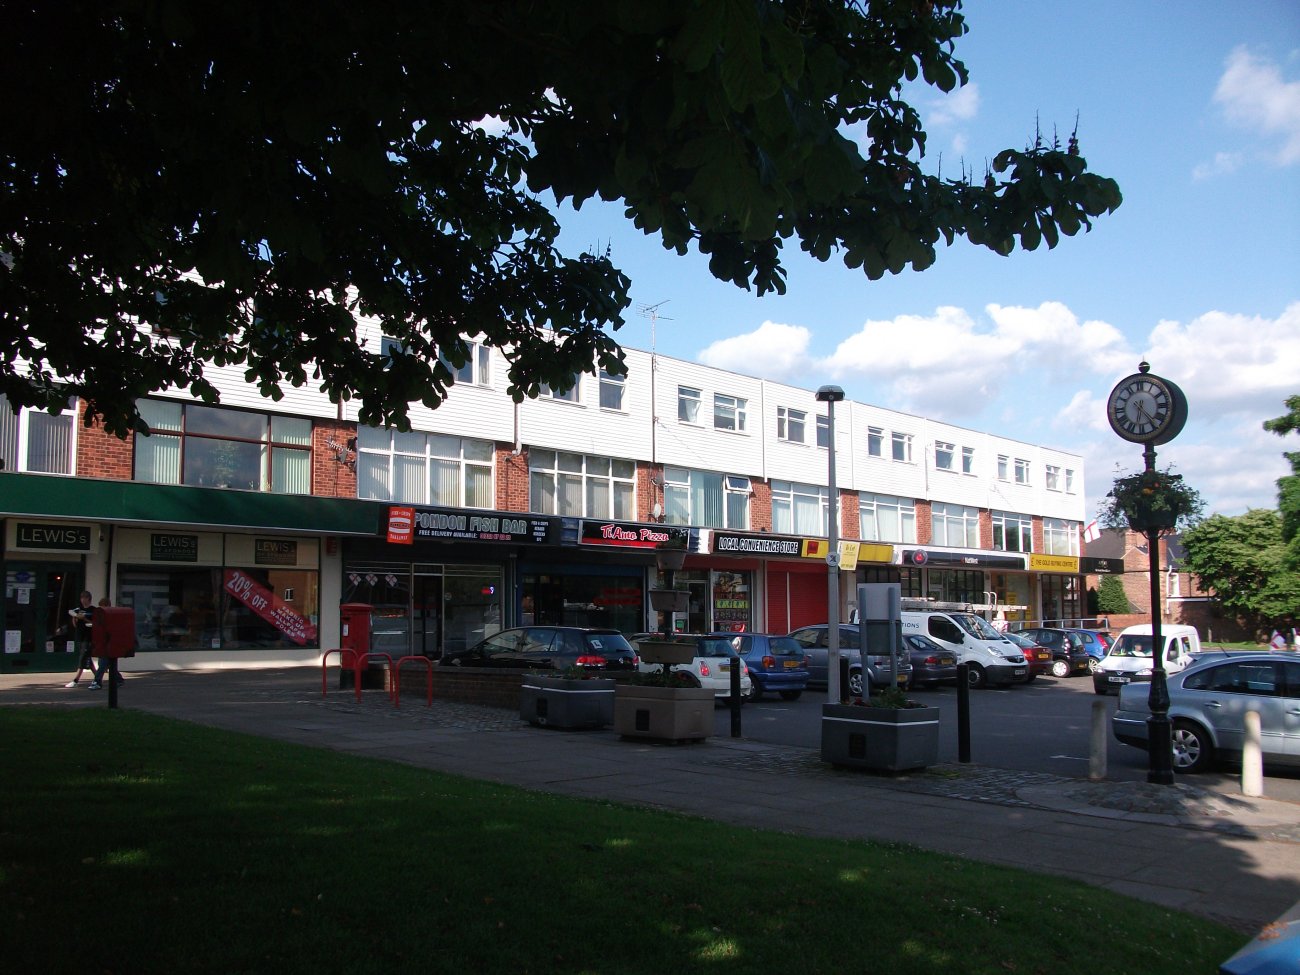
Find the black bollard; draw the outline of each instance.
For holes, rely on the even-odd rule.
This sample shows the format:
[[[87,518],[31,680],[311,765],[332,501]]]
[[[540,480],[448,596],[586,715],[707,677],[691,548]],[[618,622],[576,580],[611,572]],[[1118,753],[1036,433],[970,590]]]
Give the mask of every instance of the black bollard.
[[[970,688],[968,678],[970,665],[966,663],[959,663],[957,670],[958,739],[959,763],[970,763],[971,759],[970,736],[970,718],[969,695]]]
[[[115,710],[118,706],[117,700],[118,692],[118,671],[116,658],[110,658],[109,665],[107,669],[106,679],[108,683],[108,707]]]
[[[741,682],[741,668],[744,666],[739,656],[733,656],[731,660],[730,679],[730,699],[731,719],[730,736],[734,738],[741,738],[741,711],[742,705]]]
[[[838,660],[840,695],[841,700],[837,703],[844,704],[851,703],[851,698],[849,690],[850,669],[849,660],[847,655],[841,655]],[[867,679],[864,669],[863,676],[864,684]]]

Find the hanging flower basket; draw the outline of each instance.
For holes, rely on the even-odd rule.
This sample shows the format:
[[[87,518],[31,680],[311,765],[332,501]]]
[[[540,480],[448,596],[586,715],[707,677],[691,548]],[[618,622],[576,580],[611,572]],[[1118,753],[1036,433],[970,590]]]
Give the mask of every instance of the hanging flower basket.
[[[1146,471],[1116,479],[1101,512],[1103,522],[1109,527],[1127,527],[1137,532],[1172,532],[1182,523],[1194,522],[1204,507],[1199,492],[1184,482],[1182,476],[1165,471]]]

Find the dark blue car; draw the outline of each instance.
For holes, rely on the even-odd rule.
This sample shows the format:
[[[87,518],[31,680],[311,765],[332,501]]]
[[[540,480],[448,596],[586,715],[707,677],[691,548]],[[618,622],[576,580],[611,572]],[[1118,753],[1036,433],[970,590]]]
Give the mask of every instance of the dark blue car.
[[[797,700],[807,685],[810,675],[804,647],[788,636],[744,632],[713,634],[729,638],[733,649],[745,662],[750,674],[751,684],[748,700],[757,701],[766,693],[775,693],[785,700]]]

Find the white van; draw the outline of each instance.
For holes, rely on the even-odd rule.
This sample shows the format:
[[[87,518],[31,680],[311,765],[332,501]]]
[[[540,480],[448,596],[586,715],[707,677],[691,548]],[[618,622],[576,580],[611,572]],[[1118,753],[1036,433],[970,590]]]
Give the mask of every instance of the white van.
[[[972,613],[952,611],[905,611],[901,613],[903,635],[923,635],[955,653],[959,663],[968,663],[968,683],[971,688],[1028,682],[1029,667],[1021,649],[1009,640],[986,620]]]
[[[1124,629],[1112,645],[1093,674],[1095,694],[1104,695],[1129,683],[1150,681],[1152,676],[1152,624],[1138,624]],[[1161,624],[1161,637],[1164,644],[1164,666],[1167,674],[1179,672],[1193,662],[1193,655],[1201,651],[1198,631],[1192,626],[1172,624]]]

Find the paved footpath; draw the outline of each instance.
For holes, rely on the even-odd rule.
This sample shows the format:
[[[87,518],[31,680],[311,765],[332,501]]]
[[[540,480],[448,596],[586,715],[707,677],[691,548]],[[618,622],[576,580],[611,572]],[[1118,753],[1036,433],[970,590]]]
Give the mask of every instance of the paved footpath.
[[[405,696],[397,709],[382,690],[365,691],[360,702],[334,686],[322,697],[319,667],[278,670],[215,670],[132,674],[117,696],[119,709],[137,709],[205,725],[560,794],[677,811],[743,826],[830,837],[905,843],[978,860],[1071,877],[1106,889],[1219,920],[1250,935],[1300,901],[1300,804],[1227,795],[1185,784],[1105,783],[966,765],[942,765],[917,774],[882,776],[832,769],[812,750],[716,736],[702,743],[675,746],[622,740],[611,731],[567,732],[533,728],[506,710]],[[0,675],[0,705],[107,706],[107,692],[62,687],[67,675]]]

